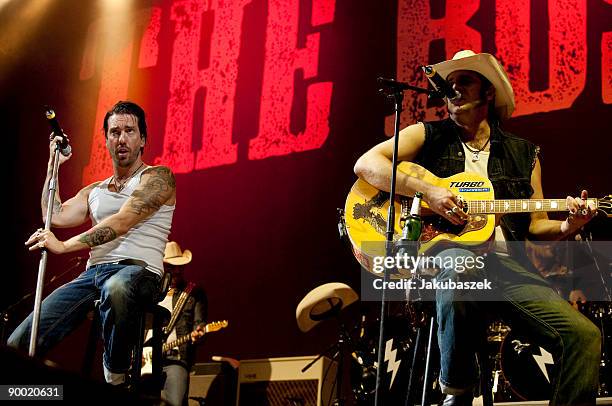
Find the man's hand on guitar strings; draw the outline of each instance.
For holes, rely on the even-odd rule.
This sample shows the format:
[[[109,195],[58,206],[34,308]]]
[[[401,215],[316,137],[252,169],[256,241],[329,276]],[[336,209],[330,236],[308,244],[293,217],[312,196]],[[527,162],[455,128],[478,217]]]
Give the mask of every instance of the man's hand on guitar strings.
[[[597,210],[592,202],[587,205],[588,194],[587,190],[582,190],[580,197],[573,198],[569,195],[566,200],[569,211],[568,217],[561,225],[561,232],[564,233],[573,232],[579,229],[591,220],[597,215]]]
[[[425,193],[424,198],[431,209],[438,214],[446,219],[454,225],[459,225],[463,224],[468,220],[469,216],[462,210],[460,200],[450,190],[440,187],[433,186]]]
[[[198,325],[195,330],[191,332],[191,339],[192,343],[194,343],[204,336],[205,332],[204,327],[203,325]]]

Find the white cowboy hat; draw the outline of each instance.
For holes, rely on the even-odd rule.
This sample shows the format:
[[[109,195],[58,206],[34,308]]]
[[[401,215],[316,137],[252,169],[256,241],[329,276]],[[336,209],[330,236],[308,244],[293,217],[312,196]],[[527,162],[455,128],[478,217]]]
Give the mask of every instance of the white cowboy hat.
[[[335,315],[341,310],[358,300],[358,296],[356,292],[346,284],[340,283],[327,283],[312,290],[301,300],[296,309],[296,318],[298,326],[302,332],[307,332],[322,320]]]
[[[515,106],[514,93],[507,75],[502,65],[498,62],[496,58],[487,53],[481,53],[477,54],[470,50],[463,50],[456,53],[451,60],[444,61],[433,65],[434,68],[445,80],[450,73],[460,70],[468,70],[478,72],[490,81],[496,90],[495,107],[500,118],[505,119],[509,118],[513,113]]]
[[[184,265],[189,263],[192,259],[192,255],[191,251],[187,249],[182,251],[178,243],[172,241],[168,241],[166,245],[165,250],[163,261],[168,264],[175,265]]]

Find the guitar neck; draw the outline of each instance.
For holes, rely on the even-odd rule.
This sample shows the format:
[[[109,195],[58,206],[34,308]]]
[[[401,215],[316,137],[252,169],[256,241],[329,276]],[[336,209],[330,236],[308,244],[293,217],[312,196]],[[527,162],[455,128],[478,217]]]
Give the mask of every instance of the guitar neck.
[[[188,334],[181,336],[177,339],[171,342],[164,343],[162,346],[162,352],[166,352],[175,347],[180,346],[187,343],[191,340],[191,334],[194,332],[199,331],[198,328],[203,327],[200,337],[208,333],[218,331],[228,326],[228,320],[224,320],[222,321],[216,321],[211,323],[205,324],[203,323],[199,325],[197,329]]]
[[[497,214],[520,213],[543,212],[556,212],[568,210],[566,199],[510,199],[508,200],[471,200],[467,202],[469,213],[474,214]],[[598,199],[587,199],[587,204],[593,203],[598,209]]]
[[[162,346],[162,352],[166,352],[172,349],[172,348],[180,346],[190,341],[192,335],[188,334],[187,334],[171,342],[165,343]]]

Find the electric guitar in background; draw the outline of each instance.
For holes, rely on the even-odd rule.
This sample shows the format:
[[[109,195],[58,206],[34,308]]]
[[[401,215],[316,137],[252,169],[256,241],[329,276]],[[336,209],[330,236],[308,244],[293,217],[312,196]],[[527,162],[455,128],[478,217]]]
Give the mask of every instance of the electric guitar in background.
[[[164,357],[167,352],[172,349],[180,346],[191,341],[191,334],[197,331],[197,328],[190,333],[179,337],[175,340],[162,344],[162,353]],[[143,359],[141,371],[141,375],[150,374],[152,373],[152,347],[148,346],[144,346],[142,355]],[[215,332],[227,327],[229,323],[226,319],[222,321],[217,321],[206,324],[203,323],[199,326],[204,326],[203,330],[205,334],[212,332]]]
[[[398,170],[408,175],[422,180],[430,184],[448,189],[456,195],[463,205],[462,209],[470,217],[465,224],[455,225],[430,210],[426,203],[422,201],[422,211],[423,227],[420,240],[421,246],[420,253],[431,251],[437,245],[444,242],[450,242],[473,246],[482,244],[490,239],[494,232],[496,216],[512,213],[568,211],[566,199],[513,199],[495,200],[492,182],[479,174],[463,172],[447,178],[439,178],[424,168],[412,162],[403,162],[398,165]],[[372,272],[373,257],[386,255],[384,246],[389,199],[389,193],[381,191],[359,178],[352,187],[345,204],[345,224],[354,255],[361,265]],[[397,214],[394,226],[394,241],[400,238],[404,220],[407,216],[410,206],[410,199],[399,195],[394,202]],[[599,213],[612,217],[612,194],[600,199],[588,198],[588,204],[594,204]]]

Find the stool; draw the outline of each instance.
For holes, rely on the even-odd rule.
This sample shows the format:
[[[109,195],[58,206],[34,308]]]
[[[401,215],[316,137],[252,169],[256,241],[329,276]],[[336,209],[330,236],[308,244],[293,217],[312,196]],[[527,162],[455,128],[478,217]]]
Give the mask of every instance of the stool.
[[[160,290],[153,304],[144,307],[140,313],[136,322],[138,327],[138,335],[132,353],[132,366],[128,374],[129,377],[128,382],[134,390],[138,390],[141,383],[142,354],[145,330],[149,329],[153,330],[151,341],[152,347],[152,388],[162,390],[164,380],[162,374],[163,369],[162,364],[162,345],[165,338],[163,328],[168,322],[170,318],[170,312],[165,308],[157,304],[164,299],[169,289],[171,280],[171,273],[164,272],[160,284]],[[96,300],[92,318],[93,318],[85,353],[84,361],[81,370],[84,376],[90,376],[94,360],[98,340],[100,336],[101,322],[98,309],[100,301]]]
[[[479,346],[480,350],[476,354],[477,365],[479,370],[480,386],[480,392],[483,397],[483,406],[493,406],[493,399],[492,388],[493,390],[492,374],[488,364],[488,359],[486,335],[484,335]],[[421,405],[429,404],[429,393],[431,386],[429,383],[431,373],[429,364],[432,350],[432,342],[436,332],[436,327],[435,316],[430,315],[428,327],[427,349],[424,370],[424,378]],[[406,398],[406,406],[410,405],[414,383],[413,379],[418,351],[422,337],[422,331],[426,326],[419,326],[417,329],[417,336],[415,344],[411,371]]]
[[[171,315],[167,309],[157,304],[154,304],[144,309],[140,316],[138,321],[139,329],[139,336],[134,347],[132,357],[132,366],[130,374],[130,383],[135,390],[139,390],[141,382],[142,354],[145,335],[146,330],[152,329],[151,345],[152,349],[152,378],[147,388],[154,392],[162,389],[164,382],[162,362],[162,347],[165,337],[163,327],[169,322]]]
[[[483,397],[483,406],[493,406],[493,387],[492,372],[488,363],[489,355],[487,348],[487,344],[486,337],[484,337],[479,348],[481,349],[476,354],[480,377],[480,391]]]

